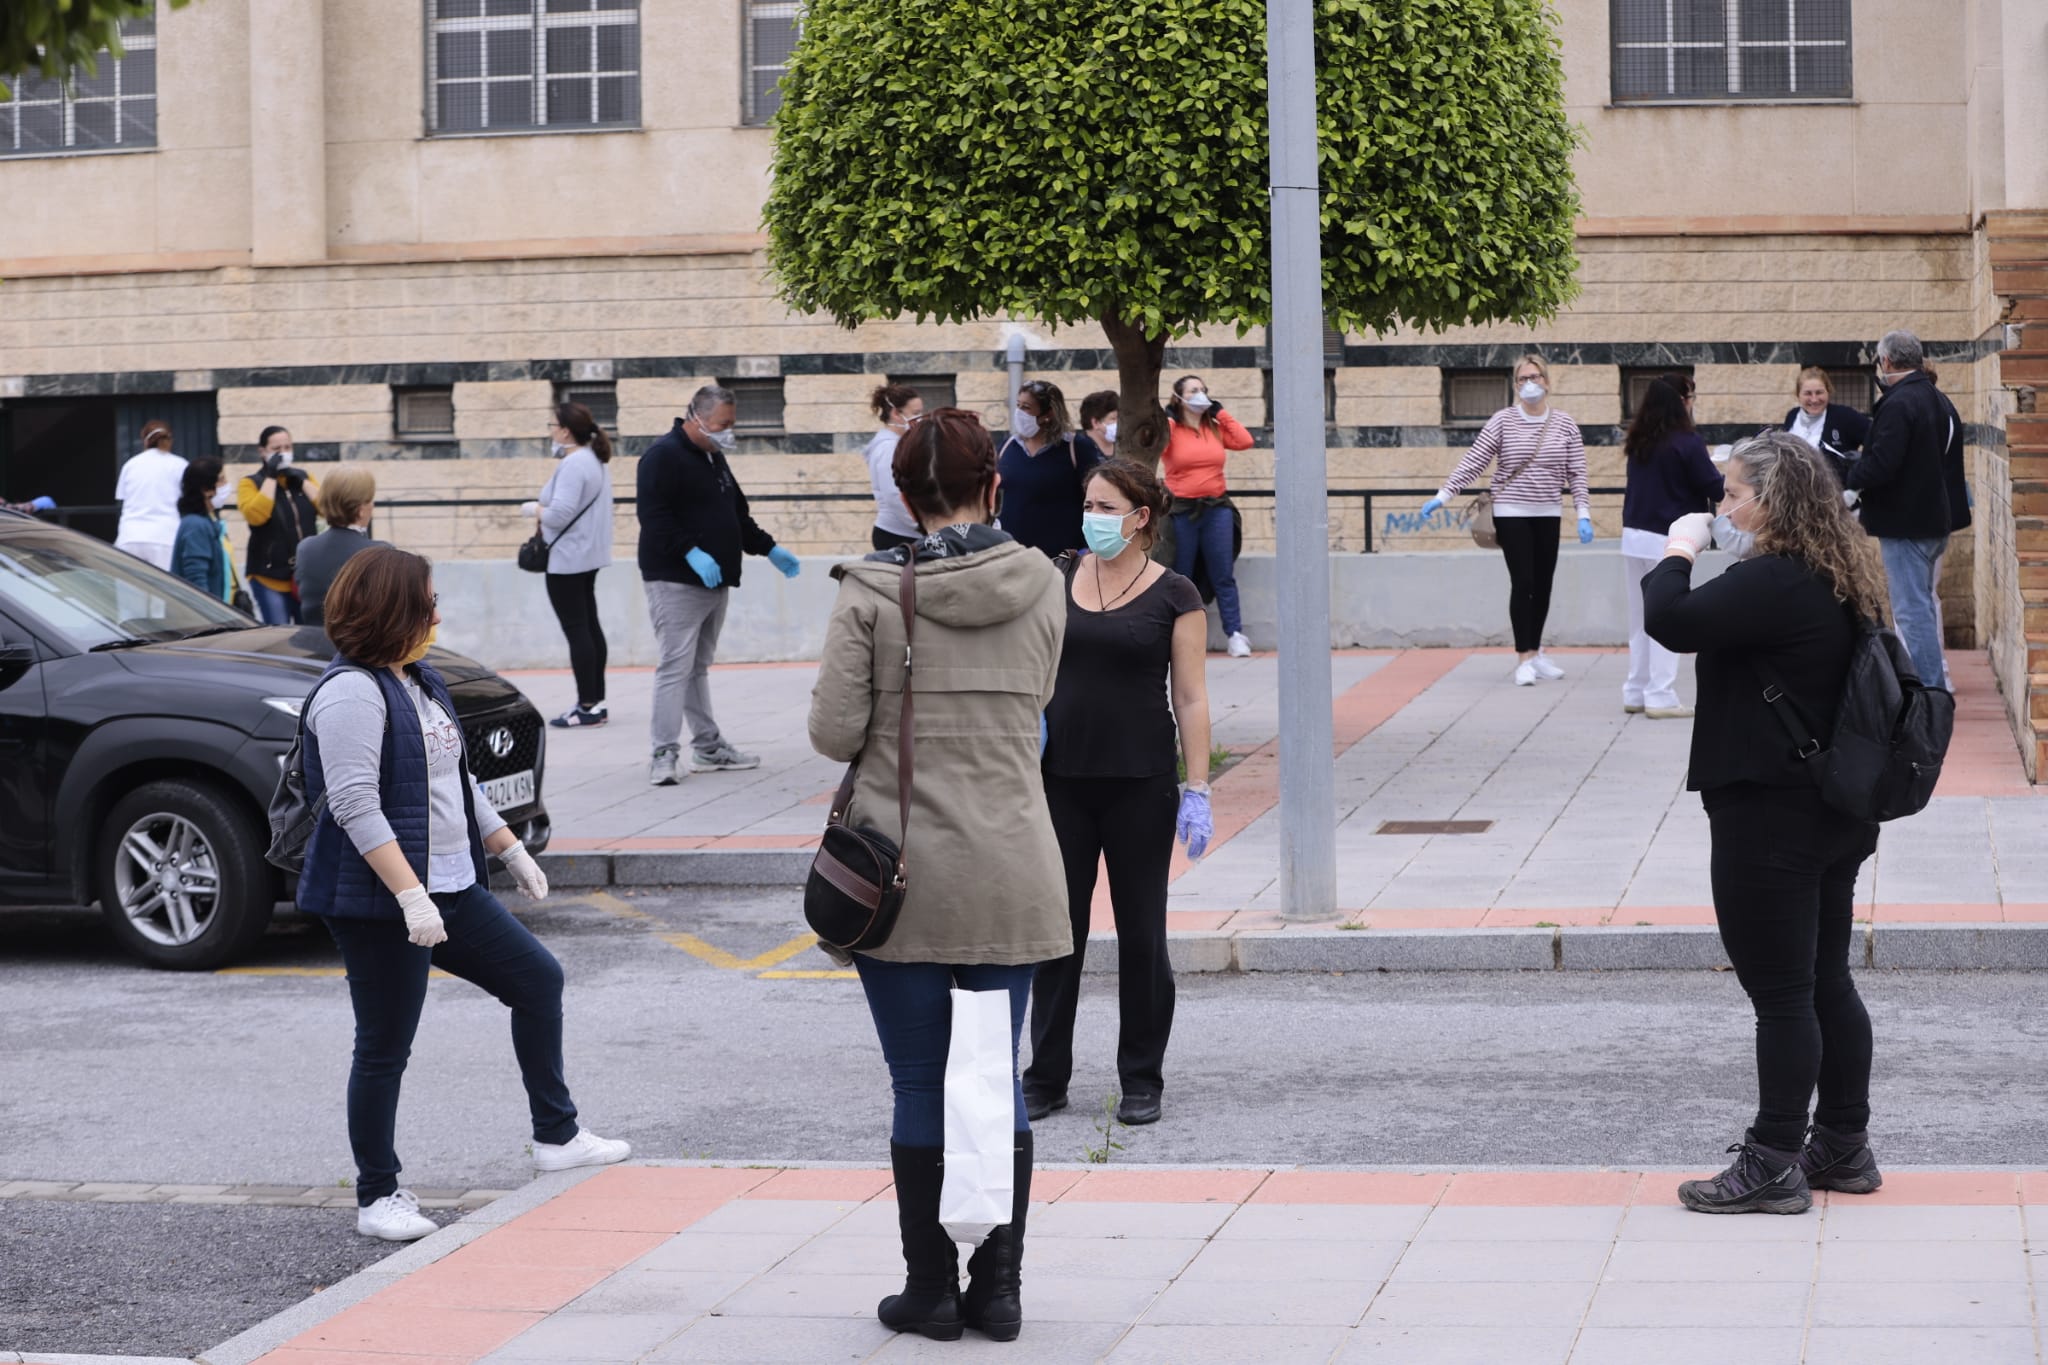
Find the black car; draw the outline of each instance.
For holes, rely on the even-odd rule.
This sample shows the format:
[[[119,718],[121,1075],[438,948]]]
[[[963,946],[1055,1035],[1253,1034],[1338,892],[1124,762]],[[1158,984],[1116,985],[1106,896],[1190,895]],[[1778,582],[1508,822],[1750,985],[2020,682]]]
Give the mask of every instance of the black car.
[[[263,857],[269,842],[266,812],[306,694],[335,652],[318,627],[265,627],[182,581],[86,535],[0,510],[0,902],[100,904],[117,938],[144,961],[166,968],[210,969],[251,948],[291,889]],[[546,730],[537,711],[513,685],[470,659],[436,648],[427,659],[449,682],[475,775],[529,850],[539,853],[549,840],[551,826],[540,796]]]

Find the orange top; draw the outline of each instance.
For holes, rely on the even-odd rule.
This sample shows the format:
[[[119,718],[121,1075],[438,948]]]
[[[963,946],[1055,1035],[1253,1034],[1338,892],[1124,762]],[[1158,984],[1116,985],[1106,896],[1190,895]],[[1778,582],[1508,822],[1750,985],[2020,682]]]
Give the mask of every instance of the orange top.
[[[1250,433],[1228,412],[1217,412],[1215,425],[1205,424],[1192,428],[1177,420],[1169,421],[1169,441],[1160,461],[1167,490],[1176,497],[1193,499],[1219,497],[1226,493],[1225,465],[1229,451],[1250,449],[1255,443]]]

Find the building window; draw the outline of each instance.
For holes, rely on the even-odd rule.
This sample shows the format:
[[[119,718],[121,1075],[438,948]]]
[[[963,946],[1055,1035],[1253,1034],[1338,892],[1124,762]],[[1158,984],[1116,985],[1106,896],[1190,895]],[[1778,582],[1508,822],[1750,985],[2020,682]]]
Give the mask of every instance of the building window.
[[[719,383],[733,392],[736,402],[736,419],[733,429],[737,436],[781,435],[784,430],[784,380],[780,377],[766,378],[720,378]]]
[[[454,437],[455,413],[452,386],[394,388],[394,430],[399,439],[445,439]]]
[[[608,435],[616,437],[619,406],[615,381],[577,381],[556,384],[554,390],[556,405],[575,403],[582,405],[589,411],[593,419]]]
[[[801,30],[801,0],[741,0],[743,11],[744,49],[744,97],[743,122],[749,125],[765,125],[782,104],[779,86]]]
[[[1624,422],[1632,420],[1639,408],[1650,383],[1660,377],[1676,374],[1692,380],[1694,370],[1689,366],[1668,366],[1628,367],[1621,367],[1622,418]]]
[[[428,122],[430,134],[636,128],[640,114],[640,40],[638,0],[428,0]]]
[[[1511,403],[1511,372],[1506,369],[1445,369],[1443,373],[1444,425],[1452,427],[1479,427]]]
[[[1846,99],[1851,96],[1850,0],[1612,0],[1612,94],[1616,103],[1697,100]]]
[[[1266,415],[1266,423],[1270,428],[1274,423],[1274,372],[1270,367],[1261,370],[1262,382],[1262,400]],[[1324,373],[1324,419],[1326,423],[1334,422],[1336,402],[1335,368],[1325,368]],[[1328,354],[1326,344],[1326,360]]]
[[[119,29],[124,55],[97,54],[97,72],[76,69],[67,91],[65,82],[29,72],[7,80],[8,96],[0,101],[0,156],[40,156],[71,152],[155,147],[157,138],[156,28],[154,19],[122,20]]]
[[[905,385],[915,390],[924,401],[925,410],[956,406],[956,376],[951,374],[891,374],[886,377],[891,385]]]
[[[1864,367],[1845,368],[1824,367],[1830,383],[1830,403],[1851,407],[1867,415],[1871,411],[1876,399],[1875,384],[1872,370]]]

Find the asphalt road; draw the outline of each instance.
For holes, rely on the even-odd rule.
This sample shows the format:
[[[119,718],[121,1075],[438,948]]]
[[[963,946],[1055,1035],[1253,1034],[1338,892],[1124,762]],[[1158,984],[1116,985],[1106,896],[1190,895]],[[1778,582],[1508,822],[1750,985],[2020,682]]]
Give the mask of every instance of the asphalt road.
[[[1162,1124],[1120,1134],[1119,1162],[1714,1166],[1753,1106],[1750,1014],[1731,975],[1706,973],[1195,976],[1182,978]],[[286,916],[244,973],[175,976],[129,965],[89,914],[0,914],[0,1179],[332,1185],[352,1174],[341,1110],[352,1026],[335,952],[318,927]],[[776,889],[563,897],[520,911],[568,969],[568,1074],[586,1124],[656,1158],[885,1161],[888,1082],[857,982],[823,975],[764,980],[762,972],[829,972],[816,951],[775,956],[802,928],[792,892]],[[1881,1158],[1897,1164],[2048,1164],[2039,1063],[2048,1026],[2048,974],[1863,973],[1878,1038],[1874,1128]],[[410,1182],[439,1187],[512,1187],[527,1178],[525,1112],[501,1006],[463,982],[435,982],[407,1079],[399,1142]],[[99,1315],[112,1335],[55,1340],[0,1312],[0,1348],[196,1351],[367,1258],[343,1211],[205,1210],[244,1241],[220,1240],[219,1273],[196,1267],[162,1307]],[[0,1300],[43,1312],[82,1285],[122,1282],[141,1299],[151,1281],[120,1268],[159,1265],[166,1249],[210,1238],[155,1207],[0,1203]],[[1114,982],[1096,977],[1084,988],[1074,1108],[1039,1125],[1041,1159],[1076,1162],[1101,1141],[1091,1117],[1114,1091]],[[16,1238],[48,1238],[52,1255],[15,1257]]]

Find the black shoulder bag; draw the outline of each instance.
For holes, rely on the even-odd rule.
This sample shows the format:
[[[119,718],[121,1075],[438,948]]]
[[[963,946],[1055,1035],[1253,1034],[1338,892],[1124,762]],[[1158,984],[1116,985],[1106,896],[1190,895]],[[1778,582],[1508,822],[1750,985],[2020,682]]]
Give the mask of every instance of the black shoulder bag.
[[[902,848],[874,829],[849,824],[848,815],[859,772],[858,758],[848,768],[832,802],[831,811],[804,891],[805,920],[823,943],[843,952],[872,950],[883,945],[893,932],[908,885]],[[906,635],[898,746],[900,827],[906,843],[913,785],[914,721],[912,674],[916,592],[914,572],[916,545],[907,546],[898,599]]]

